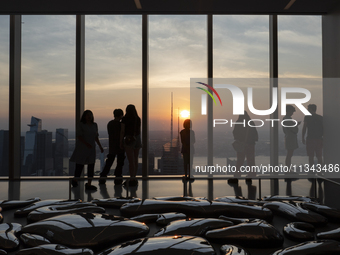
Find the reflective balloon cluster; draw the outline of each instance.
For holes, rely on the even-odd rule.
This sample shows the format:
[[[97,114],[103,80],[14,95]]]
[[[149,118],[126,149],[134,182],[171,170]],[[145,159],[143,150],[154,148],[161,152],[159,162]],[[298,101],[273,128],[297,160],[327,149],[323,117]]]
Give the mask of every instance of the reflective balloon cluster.
[[[285,197],[275,196],[265,197],[260,200],[251,200],[239,197],[221,197],[211,201],[204,198],[184,197],[158,197],[153,199],[123,198],[96,199],[91,202],[83,202],[79,200],[42,200],[35,198],[23,201],[16,200],[8,201],[0,201],[0,207],[3,211],[16,209],[14,217],[26,217],[28,224],[24,226],[17,223],[10,223],[0,215],[0,220],[6,222],[0,224],[0,255],[15,251],[18,255],[41,254],[83,254],[87,255],[96,254],[102,255],[155,254],[197,255],[201,254],[250,255],[251,249],[271,249],[273,255],[303,254],[340,254],[340,228],[328,227],[330,222],[340,223],[340,210],[319,204],[308,197]],[[290,222],[279,229],[272,224],[273,217],[281,217]],[[107,214],[105,208],[117,208],[117,215]],[[286,239],[296,243],[294,246],[284,247],[284,243]],[[150,232],[150,225],[159,227],[157,231]]]

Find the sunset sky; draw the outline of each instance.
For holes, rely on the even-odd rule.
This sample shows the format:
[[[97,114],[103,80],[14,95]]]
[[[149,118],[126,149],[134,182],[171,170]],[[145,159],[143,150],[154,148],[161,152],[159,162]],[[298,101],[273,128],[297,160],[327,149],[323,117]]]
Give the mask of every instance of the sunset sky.
[[[31,115],[43,119],[43,128],[54,132],[56,128],[67,128],[74,131],[75,87],[75,16],[22,16],[22,132],[27,131]],[[124,111],[127,104],[135,104],[140,115],[142,110],[141,80],[142,76],[142,19],[141,15],[109,16],[87,15],[85,21],[86,53],[85,108],[92,110],[100,130],[106,130],[106,124],[112,117],[112,110],[121,107]],[[149,15],[149,98],[150,130],[170,130],[170,107],[171,91],[174,95],[174,109],[175,124],[177,127],[177,110],[190,110],[190,78],[205,78],[207,73],[206,30],[206,15]],[[233,15],[226,16],[218,15],[214,17],[214,77],[224,78],[228,77],[241,78],[269,78],[269,16]],[[304,78],[321,78],[321,45],[321,16],[279,16],[279,77]],[[9,16],[2,15],[0,21],[0,129],[8,129],[8,100]],[[315,87],[315,92],[319,97],[316,101],[320,103],[322,92],[321,87]],[[260,100],[264,94],[258,94]]]

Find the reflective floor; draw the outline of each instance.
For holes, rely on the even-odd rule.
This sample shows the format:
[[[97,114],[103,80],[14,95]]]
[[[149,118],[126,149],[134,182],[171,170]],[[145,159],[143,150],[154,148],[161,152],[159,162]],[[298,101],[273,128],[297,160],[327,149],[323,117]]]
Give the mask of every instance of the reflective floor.
[[[324,180],[292,179],[279,179],[271,180],[267,179],[257,180],[253,180],[252,184],[246,184],[245,180],[239,180],[239,184],[235,185],[229,185],[227,180],[215,180],[197,179],[193,181],[184,182],[179,178],[175,180],[139,180],[139,185],[136,187],[131,187],[127,188],[121,185],[114,185],[113,179],[109,179],[105,185],[98,185],[98,180],[94,180],[93,184],[99,188],[94,192],[85,191],[83,180],[77,188],[70,188],[69,179],[59,180],[26,180],[10,182],[7,180],[0,180],[0,200],[15,199],[25,200],[34,197],[39,197],[42,199],[58,199],[79,198],[86,202],[98,198],[120,197],[131,196],[142,198],[150,198],[162,196],[175,196],[186,195],[196,197],[205,197],[211,199],[223,196],[243,196],[250,199],[255,199],[270,195],[295,196],[307,196],[316,197],[320,202],[330,206],[340,208],[338,198],[333,194],[338,194],[340,189],[339,185],[331,181]],[[26,218],[14,218],[14,210],[9,210],[2,213],[4,217],[4,222],[15,222],[23,225],[27,224]],[[276,215],[271,223],[282,233],[283,226],[291,221]],[[270,249],[264,247],[264,249],[248,249],[251,255],[264,254],[272,254],[277,248]],[[335,228],[340,227],[340,224],[329,224],[325,227],[318,228],[318,232]],[[151,236],[161,228],[155,224],[149,224],[150,232],[148,236]],[[120,215],[120,211],[116,209],[112,209],[108,208],[106,212],[110,214]],[[297,244],[296,242],[285,239],[283,247],[286,247]],[[219,255],[219,244],[212,243]],[[8,254],[15,254],[14,251]]]
[[[255,199],[270,195],[286,195],[290,196],[294,195],[316,197],[322,203],[330,202],[333,199],[327,197],[325,193],[325,183],[326,183],[326,190],[334,194],[332,190],[339,191],[340,187],[323,181],[316,181],[304,179],[277,179],[271,180],[267,179],[257,180],[253,180],[252,184],[247,184],[241,179],[238,184],[231,185],[225,180],[213,179],[215,180],[197,179],[193,181],[185,182],[179,178],[174,180],[169,179],[155,180],[139,180],[139,185],[135,187],[131,187],[127,188],[122,185],[114,185],[113,179],[108,179],[105,185],[98,185],[98,180],[93,180],[93,185],[97,186],[99,190],[89,192],[84,189],[84,182],[80,180],[80,185],[76,188],[70,188],[69,179],[61,180],[26,180],[9,182],[8,180],[0,180],[0,200],[5,200],[18,199],[23,200],[35,197],[39,197],[42,199],[72,199],[79,198],[86,202],[95,199],[114,197],[137,197],[145,199],[160,196],[177,196],[186,195],[196,197],[205,197],[209,199],[224,196],[242,196],[251,199]]]

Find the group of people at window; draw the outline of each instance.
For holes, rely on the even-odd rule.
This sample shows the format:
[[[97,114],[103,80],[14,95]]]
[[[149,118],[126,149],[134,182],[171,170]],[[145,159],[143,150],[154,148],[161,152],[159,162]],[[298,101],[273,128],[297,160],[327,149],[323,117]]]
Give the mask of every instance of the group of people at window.
[[[126,108],[125,116],[122,109],[116,109],[113,111],[114,119],[107,124],[107,129],[109,136],[109,152],[106,160],[105,165],[100,174],[99,184],[105,184],[106,178],[116,157],[117,163],[114,174],[117,178],[114,179],[115,184],[122,184],[132,186],[138,185],[137,179],[135,179],[138,168],[138,159],[139,151],[142,146],[141,139],[141,120],[134,105],[130,104]],[[76,163],[74,179],[72,181],[72,187],[78,187],[78,179],[83,171],[84,165],[88,165],[88,181],[85,185],[85,189],[96,190],[97,188],[91,184],[94,173],[94,167],[96,156],[95,142],[99,146],[101,153],[105,152],[98,138],[98,127],[94,120],[93,114],[90,110],[86,110],[82,115],[80,122],[77,129],[77,140],[75,149],[70,160]],[[244,115],[240,115],[236,122],[245,122],[250,125],[235,125],[233,132],[234,140],[233,146],[237,154],[236,171],[233,178],[228,179],[228,183],[238,183],[238,179],[241,175],[240,169],[246,158],[248,166],[255,166],[255,144],[258,140],[258,132],[248,113],[245,110]],[[302,132],[302,142],[306,147],[310,167],[314,164],[314,155],[318,159],[318,164],[322,165],[323,129],[323,116],[316,114],[317,108],[315,104],[310,104],[307,109],[311,114],[304,117]],[[285,160],[285,165],[290,166],[294,150],[298,148],[298,132],[301,122],[297,122],[291,118],[295,111],[295,107],[291,105],[286,106],[285,126],[282,128],[285,135],[285,148],[287,152]],[[195,138],[195,134],[192,128],[192,123],[190,119],[186,119],[183,125],[184,129],[180,133],[182,146],[181,151],[183,155],[184,169],[185,178],[192,179],[191,171],[193,160]],[[130,179],[123,183],[122,173],[126,154],[129,164]],[[251,183],[256,174],[255,172],[250,172],[247,176],[246,183]]]
[[[122,109],[116,109],[113,111],[114,119],[107,124],[107,129],[109,136],[109,152],[103,169],[100,175],[99,184],[105,184],[106,178],[116,157],[117,159],[117,165],[114,174],[117,178],[115,180],[115,184],[122,184],[132,186],[138,185],[138,181],[135,179],[138,168],[138,159],[139,151],[142,146],[141,139],[141,120],[134,105],[130,104],[126,108],[125,116]],[[96,142],[103,154],[104,150],[98,138],[98,127],[94,120],[93,114],[90,110],[86,110],[82,115],[80,122],[77,129],[77,137],[76,146],[70,160],[76,163],[74,179],[72,181],[72,187],[78,187],[78,179],[83,171],[84,165],[88,165],[88,181],[85,185],[85,189],[90,190],[97,190],[96,186],[92,185],[92,179],[94,175],[94,166],[96,158],[96,152],[95,144]],[[130,179],[124,183],[121,177],[126,154],[129,164]]]
[[[229,183],[238,183],[238,178],[241,177],[240,167],[244,164],[245,159],[247,159],[247,166],[255,166],[255,144],[258,139],[258,133],[247,112],[245,112],[244,115],[240,115],[237,122],[250,121],[250,126],[236,125],[233,131],[235,141],[233,145],[237,153],[236,172],[233,178],[228,180]],[[315,104],[308,105],[308,110],[311,114],[304,117],[302,132],[302,142],[306,147],[307,155],[309,159],[309,166],[314,165],[314,155],[317,158],[318,164],[322,165],[323,132],[323,117],[316,113],[317,107]],[[282,128],[285,135],[285,148],[287,152],[285,160],[285,165],[289,167],[290,166],[294,150],[298,148],[298,133],[301,122],[297,122],[291,118],[295,111],[295,107],[291,105],[286,105],[286,114],[283,119],[286,125]],[[247,175],[246,182],[251,184],[251,178],[256,176],[256,172],[251,172]]]
[[[100,174],[99,184],[105,184],[107,175],[108,175],[116,157],[117,159],[117,164],[114,172],[115,178],[114,182],[117,186],[121,184],[131,186],[137,186],[139,182],[135,179],[138,168],[138,157],[141,146],[142,148],[141,137],[141,120],[134,105],[130,104],[126,108],[125,116],[122,109],[116,109],[113,111],[114,119],[108,122],[107,127],[109,138],[109,152],[104,166]],[[96,157],[96,150],[95,145],[96,142],[99,147],[102,154],[104,150],[98,138],[98,127],[94,120],[94,116],[91,110],[86,110],[82,115],[81,119],[78,125],[76,146],[70,160],[76,163],[75,174],[72,183],[73,188],[78,186],[78,178],[80,177],[85,165],[87,165],[88,175],[88,181],[85,185],[85,189],[90,190],[97,190],[96,186],[92,185],[92,179],[94,175],[94,168]],[[182,143],[182,147],[181,151],[183,155],[185,177],[190,179],[190,166],[192,166],[193,145],[195,135],[191,128],[191,122],[188,118],[183,124],[184,128],[180,133]],[[130,178],[123,183],[122,174],[125,158],[128,158]]]

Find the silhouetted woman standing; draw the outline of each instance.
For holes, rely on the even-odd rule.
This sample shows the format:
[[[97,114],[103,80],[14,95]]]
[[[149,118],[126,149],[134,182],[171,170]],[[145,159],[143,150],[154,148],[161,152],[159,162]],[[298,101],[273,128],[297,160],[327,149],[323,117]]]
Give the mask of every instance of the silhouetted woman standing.
[[[126,154],[129,164],[129,171],[131,179],[128,186],[134,186],[138,185],[138,181],[133,177],[136,177],[137,172],[138,168],[138,159],[139,151],[142,146],[141,139],[141,120],[138,114],[134,105],[131,104],[126,107],[126,112],[125,116],[121,119],[121,133],[120,140],[121,147],[125,149]]]
[[[84,165],[88,165],[88,183],[85,184],[85,188],[88,190],[96,190],[97,188],[91,184],[94,173],[94,168],[96,157],[96,152],[95,143],[97,143],[102,153],[104,151],[102,147],[98,138],[98,128],[97,123],[94,122],[94,117],[92,111],[88,110],[85,110],[81,118],[77,131],[77,140],[75,149],[70,159],[72,161],[76,163],[75,175],[74,176],[75,178],[80,177],[84,167]],[[78,186],[78,181],[74,179],[72,181],[72,186],[74,187]]]

